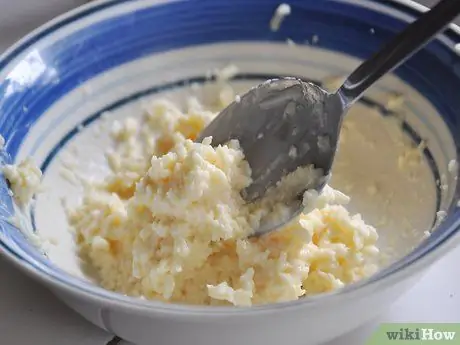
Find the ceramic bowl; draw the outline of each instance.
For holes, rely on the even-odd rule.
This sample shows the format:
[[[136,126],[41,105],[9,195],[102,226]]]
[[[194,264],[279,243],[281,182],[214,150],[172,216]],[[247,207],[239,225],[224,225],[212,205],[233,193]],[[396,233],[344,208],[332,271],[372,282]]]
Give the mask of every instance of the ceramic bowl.
[[[460,219],[458,169],[448,169],[451,160],[458,160],[460,140],[460,60],[456,46],[460,39],[460,29],[453,25],[390,76],[385,78],[368,93],[361,103],[386,115],[385,93],[401,93],[407,99],[401,126],[415,145],[425,141],[424,157],[431,176],[419,186],[430,185],[430,204],[418,214],[433,223],[439,210],[447,213],[445,219],[427,239],[418,237],[409,243],[393,228],[397,241],[410,250],[402,251],[385,267],[372,277],[334,292],[284,303],[246,308],[186,306],[132,298],[105,290],[78,276],[78,263],[65,258],[72,244],[59,203],[59,196],[75,193],[72,188],[61,186],[57,170],[60,153],[74,143],[83,158],[97,154],[106,142],[92,142],[90,134],[93,125],[102,117],[122,117],[131,114],[144,98],[168,95],[180,97],[195,83],[205,83],[207,71],[233,63],[240,68],[233,84],[243,88],[274,76],[293,75],[320,82],[331,76],[345,75],[426,9],[411,1],[319,0],[291,0],[292,13],[275,33],[269,29],[269,22],[279,2],[272,0],[171,1],[153,0],[114,0],[95,2],[68,13],[35,30],[12,47],[0,59],[0,133],[6,138],[1,163],[10,163],[31,156],[44,171],[44,184],[54,190],[52,197],[38,196],[31,211],[30,227],[20,230],[7,221],[15,212],[4,178],[0,182],[0,251],[11,262],[50,289],[68,305],[96,325],[127,340],[140,344],[277,344],[288,342],[293,345],[321,343],[351,330],[380,313],[417,281],[425,269],[459,242]],[[62,234],[63,240],[45,255],[35,247],[30,233],[38,230],[49,235]],[[285,42],[288,38],[297,44],[292,47]]]

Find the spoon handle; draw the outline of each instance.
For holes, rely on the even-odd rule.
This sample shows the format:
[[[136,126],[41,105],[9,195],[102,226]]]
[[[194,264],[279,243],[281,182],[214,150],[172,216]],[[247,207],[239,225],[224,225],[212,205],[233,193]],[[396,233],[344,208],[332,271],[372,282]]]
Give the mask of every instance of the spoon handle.
[[[364,91],[385,74],[391,71],[397,67],[419,50],[429,40],[439,32],[457,16],[460,12],[460,0],[442,0],[434,7],[430,11],[426,12],[417,20],[410,25],[370,58],[361,64],[347,79],[337,92],[341,97],[344,103],[344,107],[347,108],[360,98]]]

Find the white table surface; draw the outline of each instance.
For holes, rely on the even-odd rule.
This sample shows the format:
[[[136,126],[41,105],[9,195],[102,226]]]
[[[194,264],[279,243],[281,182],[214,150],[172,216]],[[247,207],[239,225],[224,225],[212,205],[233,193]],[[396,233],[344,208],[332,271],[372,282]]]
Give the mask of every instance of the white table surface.
[[[129,345],[125,342],[121,341],[93,326],[65,306],[48,291],[12,267],[0,256],[0,344],[9,345],[107,345]],[[460,247],[434,265],[417,285],[392,306],[389,311],[373,322],[347,335],[328,344],[329,345],[362,345],[374,328],[381,322],[460,322],[460,275],[457,270],[460,259]],[[44,21],[52,17],[87,1],[83,0],[15,0],[0,11],[0,52],[12,42]],[[431,4],[434,0],[420,1]]]

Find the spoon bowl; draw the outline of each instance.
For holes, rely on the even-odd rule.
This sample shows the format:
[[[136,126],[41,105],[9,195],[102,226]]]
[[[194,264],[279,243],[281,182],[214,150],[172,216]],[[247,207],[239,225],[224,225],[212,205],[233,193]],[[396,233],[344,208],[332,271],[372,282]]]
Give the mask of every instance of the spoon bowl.
[[[212,145],[224,144],[233,139],[237,139],[252,170],[252,183],[240,193],[247,202],[254,202],[264,197],[267,190],[273,189],[284,177],[295,172],[300,167],[314,166],[316,173],[309,178],[299,179],[291,178],[289,189],[293,192],[283,193],[277,201],[282,203],[291,210],[288,218],[282,217],[275,222],[262,222],[257,234],[265,233],[277,228],[302,211],[303,193],[308,190],[320,192],[327,181],[337,146],[343,107],[339,96],[328,92],[316,85],[296,78],[281,78],[266,81],[233,102],[218,115],[201,133],[197,141],[202,141],[205,137],[212,136]]]

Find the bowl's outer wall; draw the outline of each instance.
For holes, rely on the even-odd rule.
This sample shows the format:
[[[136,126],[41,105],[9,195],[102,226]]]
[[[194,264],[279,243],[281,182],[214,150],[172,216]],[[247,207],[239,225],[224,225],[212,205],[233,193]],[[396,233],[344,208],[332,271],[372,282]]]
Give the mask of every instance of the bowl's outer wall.
[[[257,344],[278,345],[288,341],[290,345],[320,344],[337,337],[351,330],[376,317],[404,293],[420,279],[421,273],[409,276],[393,285],[367,294],[362,294],[349,299],[342,299],[338,302],[324,306],[301,309],[294,311],[281,311],[274,313],[266,313],[256,317],[217,317],[212,320],[193,317],[186,319],[171,319],[155,315],[145,315],[134,310],[105,307],[88,302],[85,298],[59,291],[55,291],[56,295],[70,307],[98,326],[124,339],[140,345],[186,344],[191,345],[212,345]]]

